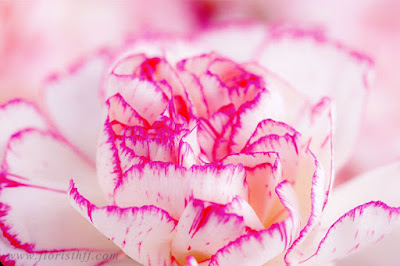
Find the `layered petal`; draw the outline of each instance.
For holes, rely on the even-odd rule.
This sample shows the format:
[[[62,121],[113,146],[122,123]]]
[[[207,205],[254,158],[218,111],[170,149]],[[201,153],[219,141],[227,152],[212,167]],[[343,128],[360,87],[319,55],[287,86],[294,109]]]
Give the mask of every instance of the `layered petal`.
[[[245,175],[243,167],[230,165],[224,166],[194,166],[188,169],[171,164],[156,162],[152,162],[133,166],[125,175],[123,179],[114,192],[114,199],[116,204],[123,207],[136,206],[154,205],[167,211],[170,215],[176,219],[180,217],[187,203],[191,197],[202,200],[215,202],[221,204],[225,204],[232,200],[235,196],[239,196],[245,199],[248,197],[248,189],[245,180]],[[130,195],[136,195],[134,198]]]
[[[3,154],[7,144],[9,138],[15,133],[21,130],[28,128],[47,129],[48,125],[45,119],[37,107],[31,103],[21,100],[14,100],[0,106],[0,122],[2,126],[2,130],[0,132],[0,159],[3,158]]]
[[[94,171],[91,165],[83,160],[79,153],[64,140],[58,137],[52,133],[29,129],[16,134],[10,139],[2,166],[2,188],[0,192],[1,215],[0,226],[6,238],[13,246],[23,249],[28,252],[58,252],[84,249],[93,251],[106,250],[115,251],[115,247],[79,215],[74,210],[70,205],[67,199],[66,192],[68,188],[68,180],[75,175],[85,192],[89,194],[97,201],[102,201],[96,181]],[[82,237],[83,241],[76,241]]]
[[[400,208],[396,208],[390,207],[381,202],[370,202],[355,208],[344,215],[331,226],[325,236],[319,244],[316,252],[308,259],[304,261],[313,264],[320,264],[344,257],[356,251],[380,240],[387,234],[391,233],[394,229],[400,227]]]
[[[177,222],[165,211],[154,206],[148,206],[125,208],[120,208],[116,206],[99,207],[93,204],[79,193],[72,180],[69,193],[72,206],[101,232],[122,249],[128,256],[142,264],[157,265],[168,265],[172,264],[172,259],[170,255],[172,238]]]
[[[187,205],[180,218],[176,228],[176,234],[172,242],[172,254],[181,264],[185,262],[187,256],[194,256],[198,262],[204,261],[210,258],[217,251],[224,246],[246,232],[246,226],[243,217],[237,215],[226,211],[225,206],[196,200],[192,200]]]
[[[108,59],[105,54],[101,54],[82,62],[78,65],[72,68],[68,73],[51,77],[45,85],[44,96],[44,104],[50,117],[52,122],[63,136],[80,149],[90,160],[94,161],[96,152],[97,139],[96,137],[99,131],[101,125],[102,111],[102,101],[100,93],[103,72],[106,67]]]
[[[307,32],[297,29],[271,30],[260,58],[260,63],[285,79],[310,98],[314,102],[323,96],[330,96],[337,105],[337,130],[335,138],[335,145],[337,161],[337,167],[341,167],[350,155],[356,139],[362,116],[363,106],[367,92],[370,74],[371,59],[348,49],[339,44],[329,41],[319,34]],[[349,99],[353,99],[351,104],[347,104]]]
[[[302,256],[298,261],[304,261],[308,259],[322,262],[342,257],[352,253],[364,247],[374,243],[392,231],[400,226],[399,211],[397,208],[387,206],[383,201],[393,206],[400,206],[400,199],[395,195],[399,195],[394,191],[389,191],[395,189],[400,175],[400,165],[397,161],[396,163],[383,167],[360,176],[334,189],[324,210],[324,215],[322,216],[321,225],[313,234],[313,242],[307,247],[302,249]],[[337,247],[335,243],[340,243]],[[344,243],[340,242],[342,238]],[[320,256],[316,256],[319,252]]]

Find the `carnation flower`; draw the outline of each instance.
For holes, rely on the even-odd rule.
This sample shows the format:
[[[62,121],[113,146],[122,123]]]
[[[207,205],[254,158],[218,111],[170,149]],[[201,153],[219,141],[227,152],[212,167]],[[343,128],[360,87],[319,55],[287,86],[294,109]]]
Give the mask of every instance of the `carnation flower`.
[[[0,115],[4,128],[0,133],[3,152],[0,227],[4,236],[1,240],[2,263],[33,264],[31,260],[17,259],[11,254],[53,254],[64,255],[88,250],[97,255],[120,252],[119,263],[138,263],[148,265],[238,265],[322,264],[337,260],[381,239],[400,223],[400,213],[393,200],[394,192],[388,188],[400,171],[398,163],[377,170],[332,190],[335,170],[348,159],[357,136],[369,79],[370,59],[320,35],[296,29],[267,28],[261,25],[231,25],[203,31],[187,39],[159,36],[136,41],[110,65],[109,57],[103,53],[93,57],[72,68],[69,75],[50,77],[43,95],[45,114],[27,102],[15,100],[3,106]],[[87,263],[116,263],[108,258]],[[60,261],[69,265],[72,261]]]

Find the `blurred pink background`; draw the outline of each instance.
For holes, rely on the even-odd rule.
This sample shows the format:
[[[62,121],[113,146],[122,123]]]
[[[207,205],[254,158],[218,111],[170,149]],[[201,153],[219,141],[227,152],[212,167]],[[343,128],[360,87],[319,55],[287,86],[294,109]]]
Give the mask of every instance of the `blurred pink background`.
[[[338,174],[338,183],[357,174],[388,163],[400,158],[400,76],[400,0],[332,0],[328,1],[312,0],[230,0],[215,1],[209,0],[151,0],[123,1],[61,0],[55,1],[38,0],[24,1],[2,0],[0,4],[0,104],[14,97],[20,97],[38,101],[41,84],[49,73],[64,71],[66,67],[87,54],[104,47],[119,47],[127,38],[143,33],[161,31],[172,33],[190,33],[208,25],[237,19],[252,20],[273,23],[284,23],[323,30],[327,35],[369,55],[374,59],[376,66],[375,80],[372,85],[358,146],[352,159]]]

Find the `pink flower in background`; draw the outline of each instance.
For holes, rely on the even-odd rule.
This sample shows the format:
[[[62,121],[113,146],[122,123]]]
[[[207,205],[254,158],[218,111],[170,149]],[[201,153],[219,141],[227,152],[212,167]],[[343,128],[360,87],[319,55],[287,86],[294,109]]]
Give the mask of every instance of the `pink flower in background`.
[[[0,102],[4,102],[8,99],[16,96],[35,100],[39,99],[39,90],[48,72],[61,71],[86,54],[102,47],[117,47],[130,35],[151,31],[181,32],[187,32],[196,26],[195,18],[191,16],[191,8],[186,1],[174,0],[167,3],[161,0],[139,1],[96,1],[92,0],[72,1],[67,0],[55,1],[42,0],[24,1],[0,1]]]
[[[19,99],[1,107],[0,120],[5,127],[0,131],[0,147],[3,151],[0,199],[0,227],[4,235],[0,240],[0,259],[3,263],[34,264],[33,260],[15,259],[11,254],[67,254],[87,250],[97,254],[121,253],[119,262],[106,261],[102,263],[140,263],[146,265],[204,265],[321,264],[342,258],[381,239],[400,223],[400,210],[391,206],[399,206],[397,188],[400,165],[395,163],[353,179],[332,191],[336,164],[343,165],[349,157],[356,141],[369,81],[370,59],[320,35],[297,29],[268,28],[258,25],[229,25],[205,30],[187,39],[155,37],[136,40],[109,68],[109,57],[103,53],[81,62],[68,73],[50,78],[43,96],[44,112]],[[56,261],[68,265],[79,263],[75,261]]]

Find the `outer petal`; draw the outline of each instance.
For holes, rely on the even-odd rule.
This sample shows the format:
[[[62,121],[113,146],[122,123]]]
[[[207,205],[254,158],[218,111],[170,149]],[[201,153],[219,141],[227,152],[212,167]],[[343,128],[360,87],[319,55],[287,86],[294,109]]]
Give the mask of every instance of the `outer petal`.
[[[2,170],[7,179],[33,186],[67,192],[69,180],[74,176],[81,176],[83,180],[95,180],[95,175],[94,168],[80,157],[69,144],[59,137],[52,133],[32,129],[28,129],[14,134],[9,140],[2,165]],[[53,155],[57,155],[56,159]]]
[[[396,162],[373,170],[354,178],[347,182],[335,187],[331,195],[324,211],[323,222],[326,225],[330,225],[344,213],[368,201],[381,201],[391,206],[400,206],[400,196],[397,192],[398,188],[400,185],[400,162]]]
[[[380,201],[386,202],[392,206],[400,206],[400,197],[398,197],[397,189],[400,175],[400,163],[398,162],[362,175],[334,189],[325,208],[321,228],[314,234],[315,238],[313,242],[316,244],[320,243],[321,249],[326,249],[325,245],[330,246],[332,252],[335,247],[330,244],[323,244],[322,240],[326,238],[326,243],[330,243],[331,239],[339,237],[344,237],[349,244],[343,246],[345,252],[340,253],[337,246],[334,254],[330,251],[330,256],[339,258],[356,250],[351,248],[362,242],[368,245],[372,243],[395,228],[400,226],[400,221],[398,220],[399,210],[395,208],[388,207]],[[306,255],[302,258],[306,259],[317,252],[317,246],[311,245],[306,249],[301,250]],[[328,257],[327,252],[321,257],[321,261]],[[367,204],[363,203],[374,199],[377,202],[371,202]],[[365,245],[360,244],[360,248]]]
[[[89,164],[82,160],[66,142],[56,137],[51,133],[47,133],[34,130],[26,130],[11,137],[3,164],[3,172],[1,176],[3,183],[7,185],[0,190],[1,211],[0,226],[4,234],[13,245],[22,248],[30,252],[79,249],[96,249],[113,248],[113,246],[95,230],[71,208],[66,197],[66,193],[68,186],[68,179],[72,176],[80,176],[79,182],[87,193],[98,200],[98,191],[94,171]],[[82,237],[83,241],[75,242]],[[53,155],[57,153],[57,159]]]
[[[116,206],[98,207],[91,203],[78,192],[72,180],[69,194],[71,203],[75,208],[101,232],[108,237],[124,251],[130,257],[141,263],[151,265],[170,265],[172,261],[170,254],[171,242],[173,234],[172,233],[175,229],[177,221],[170,217],[168,213],[163,210],[153,206],[144,206],[140,208],[120,208]]]
[[[66,75],[51,77],[46,86],[44,96],[44,102],[53,123],[63,135],[80,149],[87,156],[94,161],[96,150],[97,141],[96,137],[99,131],[101,124],[101,110],[102,104],[100,94],[101,75],[106,65],[107,61],[105,55],[98,56],[75,67]]]
[[[1,215],[0,220],[0,226],[5,236],[12,245],[23,249],[29,252],[51,252],[67,250],[86,249],[95,250],[103,249],[116,251],[115,247],[86,221],[70,206],[65,193],[59,193],[43,189],[20,186],[1,190],[0,201],[0,211]]]
[[[379,241],[387,234],[393,231],[395,228],[400,226],[400,208],[392,208],[381,202],[371,202],[357,207],[344,215],[331,226],[325,236],[320,243],[315,254],[303,262],[314,264],[320,264],[334,260],[348,255],[372,243]]]
[[[342,47],[341,45],[330,42],[323,37],[317,34],[306,33],[300,30],[277,30],[271,32],[260,58],[260,63],[287,80],[298,89],[310,97],[314,102],[323,96],[328,96],[332,98],[337,105],[337,130],[335,142],[337,162],[339,168],[348,158],[350,154],[349,147],[353,147],[355,142],[360,125],[364,102],[367,91],[369,69],[372,62],[368,58]],[[352,104],[348,104],[348,99],[353,99]]]
[[[32,128],[45,129],[48,127],[46,121],[40,113],[38,109],[32,104],[22,100],[14,100],[0,106],[0,122],[1,126],[0,137],[0,161],[3,157],[3,152],[6,147],[8,139],[15,133],[26,128]]]

